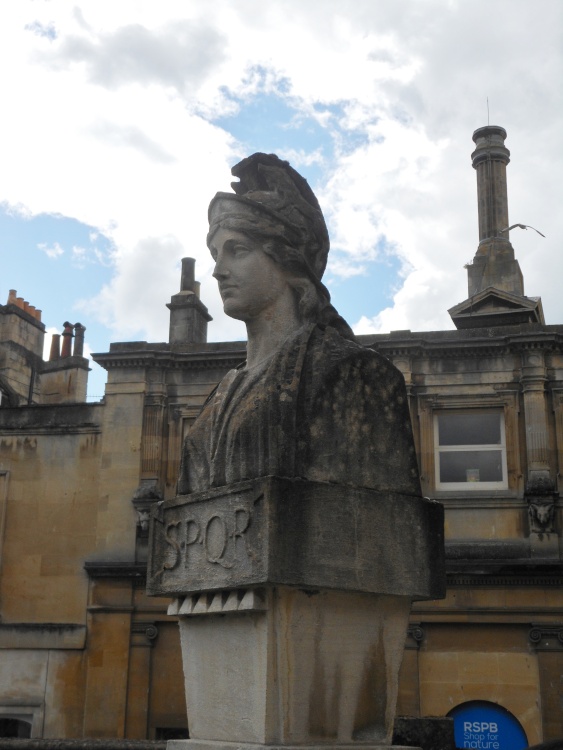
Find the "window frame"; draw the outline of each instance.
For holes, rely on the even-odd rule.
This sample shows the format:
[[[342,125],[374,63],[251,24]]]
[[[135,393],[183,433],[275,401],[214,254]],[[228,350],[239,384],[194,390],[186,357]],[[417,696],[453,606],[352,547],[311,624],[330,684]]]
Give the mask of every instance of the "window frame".
[[[509,490],[505,415],[504,408],[497,406],[478,406],[465,408],[440,408],[434,410],[433,416],[435,486],[436,490],[442,492],[455,492],[504,491]],[[474,482],[469,481],[461,482],[440,482],[440,458],[442,453],[470,451],[500,451],[501,455],[502,481]],[[463,415],[490,414],[494,413],[498,415],[500,423],[500,444],[462,444],[441,446],[439,442],[439,417],[445,413]]]
[[[43,738],[44,710],[44,703],[27,703],[29,704],[12,705],[0,704],[0,718],[5,719],[15,719],[19,721],[23,721],[31,725],[30,739]]]

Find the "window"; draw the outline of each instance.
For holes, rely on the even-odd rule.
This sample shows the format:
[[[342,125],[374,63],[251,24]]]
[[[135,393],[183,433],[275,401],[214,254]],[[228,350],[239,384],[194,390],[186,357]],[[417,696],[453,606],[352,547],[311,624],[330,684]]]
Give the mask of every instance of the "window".
[[[503,413],[499,410],[473,410],[464,412],[444,410],[435,413],[434,433],[435,437],[436,487],[443,490],[458,490],[469,491],[507,488],[506,445]]]
[[[0,737],[7,738],[31,738],[31,720],[26,720],[14,718],[0,718]]]

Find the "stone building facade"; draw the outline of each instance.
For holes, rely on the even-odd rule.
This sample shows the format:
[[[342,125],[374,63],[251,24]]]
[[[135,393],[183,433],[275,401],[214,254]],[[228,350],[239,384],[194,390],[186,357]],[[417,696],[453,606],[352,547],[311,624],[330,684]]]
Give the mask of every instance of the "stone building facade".
[[[171,298],[168,343],[120,342],[94,357],[109,373],[103,402],[85,403],[87,361],[82,356],[83,326],[65,324],[61,349],[55,339],[49,363],[42,360],[44,328],[38,313],[13,293],[0,314],[0,733],[28,732],[37,737],[173,737],[185,731],[185,709],[177,625],[166,613],[168,600],[148,599],[144,593],[148,511],[154,501],[174,496],[182,441],[204,400],[222,376],[245,359],[245,342],[207,343],[208,311],[200,300],[192,260],[183,260],[180,292]],[[399,714],[443,716],[473,702],[499,705],[519,722],[530,744],[563,735],[563,578],[561,545],[563,474],[563,325],[545,325],[540,299],[524,296],[522,275],[509,238],[506,175],[509,158],[504,129],[492,126],[476,130],[473,160],[478,182],[479,246],[468,271],[468,299],[449,310],[456,329],[421,333],[402,331],[359,338],[391,360],[405,375],[424,493],[444,503],[446,518],[448,588],[445,600],[414,604],[401,675]]]

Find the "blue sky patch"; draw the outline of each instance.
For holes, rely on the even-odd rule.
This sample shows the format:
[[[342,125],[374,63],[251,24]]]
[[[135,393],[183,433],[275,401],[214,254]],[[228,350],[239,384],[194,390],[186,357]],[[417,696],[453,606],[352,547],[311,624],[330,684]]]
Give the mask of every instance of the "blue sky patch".
[[[42,214],[29,218],[12,211],[5,205],[0,204],[0,256],[2,260],[2,272],[0,288],[0,304],[6,304],[10,288],[16,289],[18,295],[42,311],[42,322],[48,327],[62,328],[63,321],[80,322],[88,328],[86,340],[94,352],[108,349],[108,331],[93,316],[75,308],[76,303],[94,296],[103,285],[110,282],[113,270],[111,241],[92,227],[73,219],[57,215]],[[106,373],[93,363],[88,386],[89,396],[102,398]]]
[[[44,311],[43,321],[50,325],[56,325],[57,321],[50,318],[49,305],[56,311],[59,307],[58,300],[67,298],[71,307],[71,300],[86,297],[111,279],[112,271],[112,242],[94,229],[74,219],[53,215],[43,214],[28,218],[12,212],[5,205],[0,207],[0,252],[2,256],[3,279],[22,296],[32,304]],[[2,297],[7,296],[8,290],[0,287]]]
[[[386,255],[380,259],[362,264],[365,269],[363,273],[346,278],[337,277],[327,271],[324,281],[331,294],[332,302],[338,311],[347,321],[350,325],[354,325],[363,316],[371,318],[375,316],[385,308],[391,306],[394,293],[396,292],[398,276],[401,268],[401,260],[394,255]]]
[[[239,109],[236,113],[215,120],[215,124],[229,132],[241,145],[241,150],[247,155],[258,151],[283,155],[293,151],[309,154],[320,151],[324,159],[330,159],[333,153],[334,143],[329,129],[325,128],[313,117],[308,115],[296,106],[292,105],[291,100],[272,93],[261,93],[248,100],[236,99]],[[323,171],[321,164],[315,162],[304,166],[296,164],[297,169],[306,174],[308,180],[313,184],[322,177]]]

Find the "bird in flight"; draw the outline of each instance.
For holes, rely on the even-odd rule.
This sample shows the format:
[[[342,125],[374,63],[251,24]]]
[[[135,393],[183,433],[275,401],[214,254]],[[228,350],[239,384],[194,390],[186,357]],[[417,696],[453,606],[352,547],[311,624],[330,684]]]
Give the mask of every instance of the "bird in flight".
[[[507,232],[517,227],[526,230],[529,228],[534,230],[535,231],[540,235],[545,238],[545,235],[538,230],[533,227],[529,225],[525,225],[520,223],[516,223],[502,230],[500,230],[500,234],[501,233]]]

